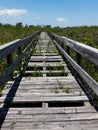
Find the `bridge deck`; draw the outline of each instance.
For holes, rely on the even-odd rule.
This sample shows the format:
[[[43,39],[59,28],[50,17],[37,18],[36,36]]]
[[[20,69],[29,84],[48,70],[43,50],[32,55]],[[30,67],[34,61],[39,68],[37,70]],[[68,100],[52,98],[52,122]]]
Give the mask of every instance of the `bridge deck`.
[[[5,88],[2,93],[2,95],[0,98],[0,104],[4,103],[7,105],[3,107],[2,106],[0,113],[0,120],[3,121],[1,130],[21,130],[19,129],[28,130],[63,130],[67,129],[72,130],[97,130],[98,124],[98,114],[94,108],[90,105],[89,100],[85,93],[82,89],[81,87],[72,75],[67,67],[67,66],[49,38],[46,33],[41,33],[39,40],[34,52],[29,61],[27,69],[23,77],[18,77],[15,82],[8,82]]]

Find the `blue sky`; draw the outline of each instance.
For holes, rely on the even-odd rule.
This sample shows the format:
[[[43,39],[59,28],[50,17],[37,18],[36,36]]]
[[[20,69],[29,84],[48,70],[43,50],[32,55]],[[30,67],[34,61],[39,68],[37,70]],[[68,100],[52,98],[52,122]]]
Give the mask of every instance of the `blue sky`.
[[[32,25],[48,25],[65,27],[67,26],[71,26],[90,25],[98,25],[98,0],[0,0],[0,22],[3,23],[15,24],[18,22],[22,22],[25,26],[25,24]]]

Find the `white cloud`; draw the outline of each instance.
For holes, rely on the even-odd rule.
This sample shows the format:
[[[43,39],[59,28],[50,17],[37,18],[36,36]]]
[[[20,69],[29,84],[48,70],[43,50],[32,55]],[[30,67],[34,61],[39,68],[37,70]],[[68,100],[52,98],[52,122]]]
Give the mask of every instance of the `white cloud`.
[[[64,17],[60,18],[61,17],[57,18],[56,19],[57,22],[62,22],[60,23],[64,22],[67,22],[67,19],[63,18]]]
[[[3,15],[10,16],[17,16],[22,15],[27,13],[28,12],[24,9],[0,9],[0,16],[5,16]]]

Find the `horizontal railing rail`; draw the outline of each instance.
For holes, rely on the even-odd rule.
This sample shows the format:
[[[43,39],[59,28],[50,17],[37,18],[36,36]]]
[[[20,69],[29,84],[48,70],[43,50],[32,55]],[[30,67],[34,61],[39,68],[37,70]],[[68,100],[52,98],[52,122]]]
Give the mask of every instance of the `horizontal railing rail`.
[[[28,51],[29,49],[29,53],[28,57],[29,57],[31,52],[32,52],[32,47],[34,47],[34,46],[37,41],[37,37],[40,33],[40,31],[39,31],[35,33],[34,33],[31,35],[23,39],[18,39],[8,43],[0,46],[0,60],[3,60],[1,59],[6,58],[7,64],[8,67],[7,67],[5,71],[1,73],[0,78],[0,85],[1,87],[3,83],[7,81],[8,77],[12,75],[11,74],[16,65],[20,63],[23,57],[27,50]],[[12,53],[15,51],[17,50],[18,54],[16,58],[14,59],[12,59]],[[1,63],[2,65],[2,62]]]
[[[49,33],[51,37],[51,38],[57,40],[55,41],[59,41],[63,43],[64,43],[69,47],[71,48],[78,53],[83,56],[87,58],[92,62],[97,65],[98,65],[98,49],[96,49],[94,48],[79,42],[73,40],[65,37],[63,36],[59,36],[53,33],[50,34],[51,33]],[[63,47],[64,44],[61,46]]]
[[[98,50],[94,48],[75,41],[62,36],[59,36],[53,33],[49,32],[48,33],[48,34],[54,43],[61,53],[67,60],[75,70],[87,84],[96,94],[98,97],[98,83],[85,71],[83,69],[80,65],[81,63],[81,56],[83,56],[90,60],[93,63],[97,65],[98,65]],[[76,62],[71,58],[70,53],[70,48],[74,50],[75,51],[76,51],[77,56],[77,60]],[[64,47],[64,43],[67,47],[67,49],[65,52]],[[59,44],[60,43],[62,44]]]

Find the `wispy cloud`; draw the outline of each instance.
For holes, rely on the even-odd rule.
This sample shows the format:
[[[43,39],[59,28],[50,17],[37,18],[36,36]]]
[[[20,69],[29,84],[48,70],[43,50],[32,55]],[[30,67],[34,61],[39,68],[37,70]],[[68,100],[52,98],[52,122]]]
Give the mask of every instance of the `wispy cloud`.
[[[27,10],[23,9],[0,9],[0,16],[17,16],[22,15],[27,13]]]
[[[59,22],[64,23],[62,22],[67,22],[67,19],[66,19],[62,17],[60,17],[56,18],[56,21]]]
[[[41,17],[36,14],[33,14],[33,18],[36,19],[41,19]]]
[[[36,16],[33,18],[37,19],[41,19],[41,17],[40,16]]]

